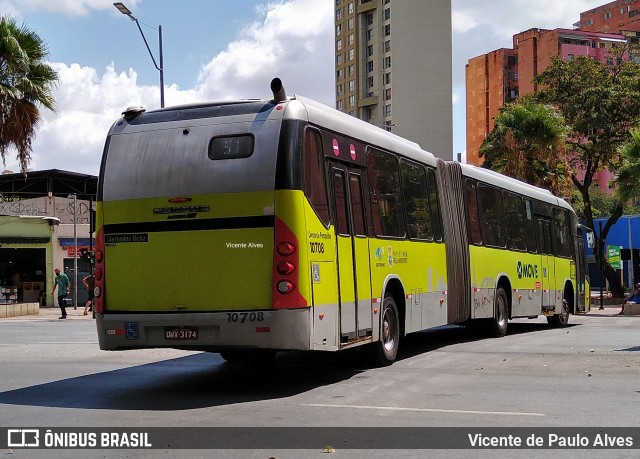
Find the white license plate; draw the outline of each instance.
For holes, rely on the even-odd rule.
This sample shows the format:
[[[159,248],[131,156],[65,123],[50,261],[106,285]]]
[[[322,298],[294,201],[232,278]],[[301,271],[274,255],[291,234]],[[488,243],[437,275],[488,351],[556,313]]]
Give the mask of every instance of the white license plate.
[[[198,327],[165,327],[165,340],[198,340]]]

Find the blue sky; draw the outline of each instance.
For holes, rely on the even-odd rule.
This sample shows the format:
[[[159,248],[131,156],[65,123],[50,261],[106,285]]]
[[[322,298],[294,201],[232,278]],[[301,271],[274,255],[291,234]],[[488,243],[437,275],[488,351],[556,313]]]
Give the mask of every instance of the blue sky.
[[[125,0],[125,4],[140,21],[152,51],[158,60],[158,25],[162,24],[165,86],[165,105],[232,98],[257,98],[270,96],[269,83],[274,76],[282,77],[288,94],[300,94],[334,106],[333,0]],[[106,131],[128,105],[142,105],[150,109],[159,107],[159,72],[155,69],[135,23],[116,9],[112,0],[0,0],[0,15],[9,15],[37,32],[48,44],[50,62],[59,73],[60,83],[54,93],[58,107],[57,113],[46,113],[33,145],[31,170],[55,168],[97,175]],[[534,27],[546,28],[567,27],[578,21],[579,13],[607,2],[597,0],[452,0],[453,54],[454,153],[465,151],[464,65],[470,58],[501,47],[511,47],[512,34]],[[15,171],[20,170],[10,151],[5,168]]]

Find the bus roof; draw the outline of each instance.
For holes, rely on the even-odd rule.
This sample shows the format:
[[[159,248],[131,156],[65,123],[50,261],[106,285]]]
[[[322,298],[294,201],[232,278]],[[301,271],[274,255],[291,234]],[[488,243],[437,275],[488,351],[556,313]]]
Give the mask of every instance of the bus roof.
[[[294,96],[286,101],[285,119],[299,119],[308,121],[312,124],[322,126],[332,131],[345,134],[356,139],[382,148],[430,165],[436,167],[436,159],[433,154],[421,149],[419,144],[394,134],[372,124],[313,100],[300,96]]]
[[[502,188],[516,192],[523,195],[562,207],[573,210],[572,208],[565,200],[554,195],[548,190],[531,185],[511,177],[499,173],[492,170],[478,167],[468,164],[461,164],[463,175],[490,184],[498,186]]]

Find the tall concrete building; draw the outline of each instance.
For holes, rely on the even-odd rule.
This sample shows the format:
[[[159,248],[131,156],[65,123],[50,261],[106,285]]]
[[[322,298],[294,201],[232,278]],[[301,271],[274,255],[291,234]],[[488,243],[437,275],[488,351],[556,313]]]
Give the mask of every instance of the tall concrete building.
[[[617,0],[580,13],[580,22],[573,25],[582,30],[597,32],[622,33],[623,35],[636,36],[640,33],[640,0]]]
[[[449,160],[453,158],[452,135],[452,51],[451,0],[335,0],[336,108],[415,142],[438,157]]]

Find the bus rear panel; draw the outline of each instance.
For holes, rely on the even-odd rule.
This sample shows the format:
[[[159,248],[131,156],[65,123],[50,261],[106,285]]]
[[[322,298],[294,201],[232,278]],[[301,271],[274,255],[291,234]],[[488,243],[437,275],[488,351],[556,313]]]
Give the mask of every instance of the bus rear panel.
[[[98,334],[101,349],[124,349],[148,347],[169,347],[212,350],[238,347],[282,349],[310,349],[310,319],[308,284],[300,273],[297,235],[289,228],[296,225],[290,209],[303,204],[298,191],[275,189],[279,139],[282,123],[282,112],[275,103],[253,101],[128,114],[116,123],[109,134],[101,168],[97,212],[96,302]]]

